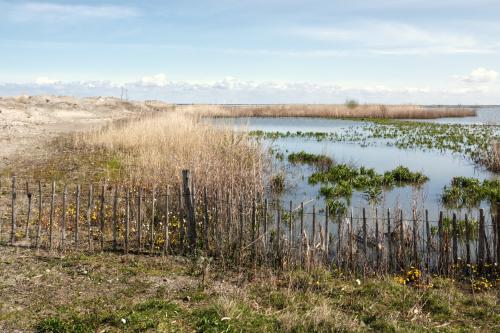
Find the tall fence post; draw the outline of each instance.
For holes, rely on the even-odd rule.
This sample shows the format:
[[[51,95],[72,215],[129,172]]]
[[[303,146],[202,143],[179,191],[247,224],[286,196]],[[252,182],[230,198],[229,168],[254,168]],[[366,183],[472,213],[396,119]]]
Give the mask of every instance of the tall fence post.
[[[379,269],[380,265],[381,249],[379,235],[379,227],[378,212],[378,208],[375,208],[375,235],[376,255],[376,264],[377,270]]]
[[[38,252],[40,246],[41,240],[41,234],[42,214],[43,214],[42,207],[42,187],[40,179],[38,182],[38,217],[36,234],[36,238],[35,245]]]
[[[189,191],[191,191],[190,186],[190,174],[189,170],[182,170],[183,186],[184,192],[184,196],[186,208],[188,215],[188,234],[189,250],[191,253],[195,250],[196,242],[196,223],[194,207],[193,200],[193,194]]]
[[[65,183],[63,191],[62,204],[62,209],[61,216],[62,214],[61,223],[61,241],[60,248],[63,252],[65,250],[66,230],[66,206],[67,190],[67,186]]]
[[[484,227],[485,229],[484,222],[485,222],[484,213],[483,209],[480,209],[480,216],[478,230],[478,262],[479,266],[484,264],[485,250]]]
[[[28,201],[28,207],[26,223],[25,228],[25,240],[27,240],[30,238],[29,235],[29,228],[31,216],[32,195],[32,194],[30,190],[28,181],[26,181],[26,190]]]
[[[100,213],[99,217],[100,223],[100,239],[101,251],[104,251],[105,232],[104,227],[105,229],[105,184],[101,186],[100,207]]]
[[[416,210],[417,209],[413,208],[413,230],[412,234],[413,244],[412,249],[413,247],[413,259],[415,267],[419,267],[418,250],[418,220]]]
[[[156,190],[154,186],[153,185],[152,193],[151,212],[150,231],[150,251],[151,255],[154,251],[155,241],[155,211],[156,207],[155,204],[156,196],[155,194]]]
[[[254,196],[252,202],[251,224],[251,238],[252,246],[251,244],[252,252],[252,256],[251,260],[255,263],[256,253],[256,226],[257,222],[256,219],[256,199]]]
[[[76,188],[76,202],[75,206],[76,212],[75,211],[74,231],[74,235],[75,247],[78,251],[79,245],[79,230],[80,210],[80,202],[81,188],[79,184],[78,184]]]
[[[54,222],[55,206],[55,195],[56,188],[55,181],[52,182],[51,202],[50,210],[49,225],[49,250],[52,250],[53,240],[53,226]]]
[[[441,210],[439,214],[438,227],[439,246],[438,263],[438,267],[439,273],[443,273],[444,269],[443,270],[444,260],[444,243],[443,236],[444,238],[443,231],[443,213]]]
[[[168,254],[170,244],[169,233],[169,217],[170,219],[169,212],[169,199],[170,193],[168,185],[166,189],[165,202],[165,212],[164,229],[163,227],[164,235],[163,234],[164,242],[163,253],[164,255]]]
[[[92,218],[93,198],[93,186],[90,182],[88,192],[87,213],[87,217],[88,239],[88,249],[92,251]]]
[[[16,239],[16,201],[17,197],[16,186],[16,176],[12,176],[12,190],[11,211],[11,227],[10,242],[12,246],[15,243]]]
[[[404,216],[403,209],[400,209],[400,253],[401,267],[405,267],[406,265],[405,245],[405,239]]]
[[[452,239],[452,245],[453,259],[453,263],[455,266],[458,262],[458,237],[457,218],[456,213],[453,213],[452,224],[452,234],[453,232]]]
[[[363,239],[363,249],[364,259],[367,260],[367,225],[365,208],[363,206],[362,213],[362,219]]]
[[[209,226],[209,221],[208,204],[208,200],[207,189],[208,188],[204,187],[203,192],[203,204],[204,208],[203,229],[203,246],[204,250],[208,253],[209,249],[209,236],[208,238],[209,232],[208,234]]]
[[[466,212],[465,217],[465,227],[466,247],[466,264],[470,265],[471,263],[471,250],[470,246],[471,236],[471,227],[468,219],[468,215]]]
[[[125,233],[124,238],[125,236],[124,245],[124,250],[125,254],[128,254],[129,250],[129,243],[130,223],[130,198],[131,194],[129,188],[127,188],[126,193],[126,204],[125,229]]]
[[[118,185],[116,185],[114,189],[113,203],[112,212],[112,238],[113,236],[112,245],[113,251],[117,251],[117,244],[118,224],[118,216],[117,212],[119,201],[119,194]]]
[[[136,227],[137,232],[136,236],[137,240],[138,252],[142,252],[142,208],[143,192],[142,187],[139,188],[138,197],[138,203],[137,201],[138,209],[136,218],[137,222],[137,229]]]
[[[431,248],[432,250],[431,243],[431,232],[429,222],[428,211],[426,208],[425,213],[426,233],[426,248],[427,254],[426,259],[427,265],[427,271],[430,272],[431,268]]]
[[[497,265],[500,264],[500,201],[498,202],[496,202],[496,254],[497,252],[496,259]]]
[[[388,207],[387,212],[387,224],[388,244],[388,264],[389,270],[393,269],[393,237],[391,229],[390,209]]]
[[[325,239],[324,243],[325,251],[325,262],[328,266],[329,254],[329,210],[328,203],[325,208]]]

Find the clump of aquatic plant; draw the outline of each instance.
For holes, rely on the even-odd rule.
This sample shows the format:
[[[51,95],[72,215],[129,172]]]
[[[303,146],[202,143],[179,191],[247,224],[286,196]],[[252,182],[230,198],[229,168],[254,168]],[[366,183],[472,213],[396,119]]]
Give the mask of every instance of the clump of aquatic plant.
[[[500,141],[495,141],[497,142],[492,142],[491,147],[483,152],[479,158],[478,157],[478,162],[485,166],[488,170],[498,173],[500,173]]]
[[[274,193],[283,193],[285,189],[285,177],[284,173],[279,173],[271,177],[270,181],[270,185],[271,189]]]
[[[288,161],[293,164],[306,164],[313,165],[317,167],[322,170],[327,169],[333,165],[333,159],[325,155],[321,154],[315,154],[307,153],[304,151],[296,153],[292,153],[288,155]]]
[[[319,193],[328,199],[337,200],[341,198],[350,199],[354,190],[360,191],[364,192],[364,197],[370,202],[375,203],[380,201],[383,193],[383,189],[395,186],[401,186],[412,185],[419,186],[427,181],[428,177],[418,172],[413,172],[404,166],[399,166],[393,170],[385,172],[383,175],[378,173],[372,168],[361,167],[357,168],[351,165],[345,164],[337,164],[330,167],[328,170],[315,172],[309,178],[309,183],[314,185],[318,183],[322,185]]]
[[[498,179],[481,181],[475,178],[461,177],[454,177],[451,182],[450,186],[444,186],[441,198],[442,202],[448,207],[459,208],[469,208],[478,207],[482,201],[486,200],[493,204],[500,201],[500,180]]]

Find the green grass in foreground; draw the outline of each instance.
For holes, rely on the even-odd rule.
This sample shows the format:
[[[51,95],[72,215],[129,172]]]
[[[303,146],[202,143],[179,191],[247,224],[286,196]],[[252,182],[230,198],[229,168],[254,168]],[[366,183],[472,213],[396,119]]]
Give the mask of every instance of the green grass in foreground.
[[[495,289],[473,294],[469,286],[449,279],[433,278],[431,288],[420,289],[399,284],[390,276],[366,279],[337,275],[321,270],[310,273],[299,271],[279,276],[271,272],[261,271],[239,275],[231,272],[223,273],[219,266],[209,269],[209,277],[203,286],[196,265],[182,258],[125,257],[113,254],[69,255],[58,258],[50,256],[36,256],[33,251],[1,247],[0,316],[0,332],[24,331],[47,332],[365,332],[372,331],[395,332],[471,332],[493,332],[498,330],[500,323]]]

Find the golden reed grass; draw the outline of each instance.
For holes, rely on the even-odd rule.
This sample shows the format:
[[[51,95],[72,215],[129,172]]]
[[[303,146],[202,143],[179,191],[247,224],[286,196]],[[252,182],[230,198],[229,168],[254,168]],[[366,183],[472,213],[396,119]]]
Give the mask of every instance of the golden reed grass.
[[[447,117],[459,117],[476,116],[475,109],[462,107],[430,107],[414,105],[378,105],[374,104],[358,105],[354,106],[350,105],[345,105],[309,104],[305,105],[295,104],[271,105],[206,105],[199,104],[195,105],[176,105],[175,109],[189,114],[193,114],[206,117],[311,117],[334,118],[371,118],[394,119],[431,119]]]
[[[190,169],[198,191],[206,187],[212,194],[215,189],[236,195],[261,192],[263,188],[263,175],[266,158],[262,147],[244,133],[232,131],[222,127],[216,127],[193,117],[175,112],[162,112],[143,116],[138,119],[114,123],[107,127],[93,132],[80,134],[76,141],[78,146],[91,149],[103,149],[118,155],[124,175],[131,184],[141,184],[149,186],[170,184],[178,186],[181,182],[181,170]]]

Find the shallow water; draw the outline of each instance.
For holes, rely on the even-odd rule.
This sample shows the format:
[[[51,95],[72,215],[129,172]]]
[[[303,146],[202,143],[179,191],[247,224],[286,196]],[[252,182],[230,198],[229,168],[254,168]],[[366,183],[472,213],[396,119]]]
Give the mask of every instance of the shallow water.
[[[319,197],[319,185],[314,186],[308,185],[308,176],[315,171],[311,167],[290,165],[286,161],[286,156],[293,152],[305,151],[310,153],[327,155],[337,162],[348,162],[374,169],[380,173],[393,169],[400,165],[407,166],[413,171],[419,171],[429,177],[429,181],[418,191],[410,186],[385,191],[383,203],[379,207],[392,208],[400,206],[407,212],[411,210],[413,200],[417,200],[419,208],[429,209],[429,214],[435,218],[443,208],[440,203],[440,196],[444,186],[449,184],[452,178],[456,176],[474,177],[482,180],[499,176],[479,168],[463,157],[449,152],[441,152],[434,150],[407,149],[403,150],[393,146],[387,146],[383,140],[372,140],[370,146],[366,147],[358,143],[327,141],[318,141],[314,139],[286,137],[273,140],[266,139],[263,143],[285,154],[285,160],[280,167],[287,169],[287,184],[292,188],[281,198],[286,202],[290,200],[296,203],[303,201],[313,200],[320,207],[324,207],[323,199]],[[342,133],[349,129],[360,129],[367,122],[335,119],[311,118],[220,118],[212,120],[217,124],[233,127],[239,130],[260,130],[266,132],[337,132]],[[490,122],[493,116],[500,113],[500,108],[479,109],[479,116],[474,120],[466,118],[458,118],[463,124]],[[369,206],[361,193],[354,193],[351,204],[355,209]],[[441,119],[437,122],[447,123],[448,119]]]

